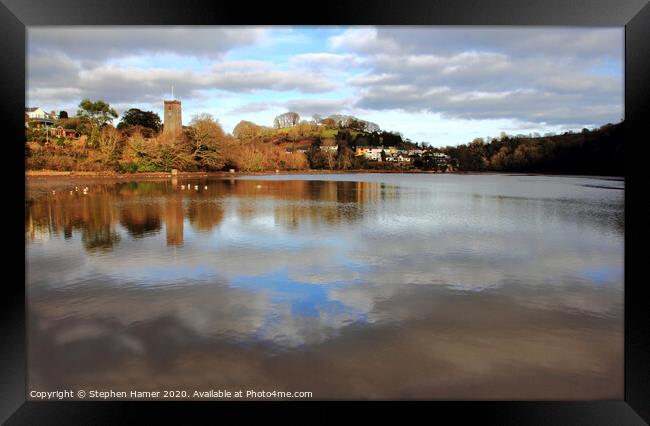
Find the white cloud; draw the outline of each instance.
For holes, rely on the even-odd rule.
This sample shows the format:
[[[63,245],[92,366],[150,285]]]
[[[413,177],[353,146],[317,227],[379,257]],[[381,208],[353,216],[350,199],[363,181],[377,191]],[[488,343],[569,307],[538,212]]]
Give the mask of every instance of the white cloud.
[[[475,50],[485,52],[500,52],[518,56],[551,56],[557,58],[569,57],[593,60],[594,58],[607,57],[615,59],[621,58],[624,39],[622,28],[523,27],[486,26],[469,27],[465,26],[402,27],[381,26],[373,27],[351,28],[329,39],[329,45],[334,49],[353,52],[362,52],[373,55],[381,53],[392,54],[447,54]]]
[[[319,114],[324,116],[342,112],[346,110],[349,106],[353,104],[353,100],[348,98],[336,99],[302,98],[304,99],[294,99],[263,102],[251,102],[237,107],[231,110],[228,114],[241,114],[274,111],[280,113],[280,111],[293,111],[298,113],[304,119],[309,119],[314,114]],[[261,125],[266,123],[257,123]]]
[[[289,64],[322,70],[320,69],[333,69],[338,70],[357,67],[363,64],[363,62],[361,58],[355,55],[347,54],[339,54],[324,52],[319,53],[308,53],[291,56],[289,59]]]
[[[221,63],[207,70],[176,69],[153,67],[128,67],[113,65],[107,65],[94,68],[82,68],[81,65],[72,66],[59,76],[57,87],[46,87],[48,62],[45,56],[28,66],[28,76],[35,76],[28,84],[27,96],[31,103],[56,106],[71,103],[75,105],[84,97],[103,99],[111,103],[129,103],[136,104],[161,102],[168,94],[172,84],[178,97],[186,100],[199,97],[202,90],[213,89],[235,93],[248,93],[258,91],[295,91],[307,93],[321,93],[336,89],[336,84],[319,74],[294,70],[275,70],[273,64],[261,61],[249,62],[238,61]],[[60,64],[60,57],[50,57],[55,70]]]
[[[134,27],[98,26],[90,27],[28,27],[28,43],[31,49],[42,51],[58,50],[75,60],[83,59],[102,62],[112,58],[157,53],[173,53],[184,56],[219,57],[234,47],[250,45],[264,40],[268,35],[268,30],[261,27],[222,27],[212,26],[208,27],[194,26],[179,27],[169,26]]]
[[[369,110],[384,110],[425,111],[463,119],[508,119],[531,123],[544,122],[553,125],[565,125],[569,123],[600,124],[619,121],[623,114],[623,79],[622,75],[623,33],[620,28],[589,28],[581,29],[559,28],[443,27],[379,27],[375,28],[351,28],[329,39],[330,47],[342,53],[364,55],[364,64],[371,70],[348,79],[348,83],[360,89],[360,98],[357,107]],[[594,71],[600,67],[606,69],[604,73]]]
[[[285,103],[286,106],[289,110],[298,112],[304,117],[309,117],[314,114],[326,115],[330,115],[344,112],[353,102],[353,100],[343,98],[345,99],[302,99],[290,100]]]
[[[271,112],[293,109],[304,115],[361,111],[377,118],[373,120],[385,128],[404,112],[426,116],[427,120],[395,127],[406,135],[432,135],[437,133],[427,122],[472,120],[517,127],[537,128],[584,127],[619,121],[623,115],[623,30],[618,28],[500,27],[353,27],[327,39],[319,39],[300,28],[222,27],[38,27],[28,29],[27,97],[30,104],[54,109],[75,108],[83,97],[104,99],[113,105],[128,106],[159,105],[174,84],[174,92],[194,113],[198,107],[229,114],[246,113],[249,120],[268,119]]]
[[[328,41],[329,45],[334,49],[348,50],[369,53],[376,53],[384,51],[395,51],[400,48],[393,39],[388,39],[380,40],[378,30],[373,27],[366,27],[364,28],[352,28],[345,31],[342,34],[330,37]]]

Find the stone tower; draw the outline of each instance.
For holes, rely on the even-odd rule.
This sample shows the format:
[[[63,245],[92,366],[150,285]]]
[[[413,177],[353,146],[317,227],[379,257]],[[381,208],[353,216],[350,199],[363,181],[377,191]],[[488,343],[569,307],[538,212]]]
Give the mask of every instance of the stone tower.
[[[165,100],[164,103],[164,120],[163,133],[166,134],[179,135],[182,131],[181,101],[176,100]]]

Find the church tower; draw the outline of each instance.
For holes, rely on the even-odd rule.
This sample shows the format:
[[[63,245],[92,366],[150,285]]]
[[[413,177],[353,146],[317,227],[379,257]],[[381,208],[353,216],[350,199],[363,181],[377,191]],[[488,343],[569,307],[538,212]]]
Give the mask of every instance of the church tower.
[[[166,134],[179,135],[182,131],[181,102],[173,99],[173,88],[172,91],[172,100],[164,100],[164,120],[163,133]]]

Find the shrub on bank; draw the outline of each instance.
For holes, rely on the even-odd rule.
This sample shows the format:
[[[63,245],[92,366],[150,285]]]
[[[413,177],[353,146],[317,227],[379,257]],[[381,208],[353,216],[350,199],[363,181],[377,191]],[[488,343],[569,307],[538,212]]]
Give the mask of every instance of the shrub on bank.
[[[128,161],[122,161],[118,163],[118,171],[124,173],[134,173],[138,171],[138,165],[133,162]]]

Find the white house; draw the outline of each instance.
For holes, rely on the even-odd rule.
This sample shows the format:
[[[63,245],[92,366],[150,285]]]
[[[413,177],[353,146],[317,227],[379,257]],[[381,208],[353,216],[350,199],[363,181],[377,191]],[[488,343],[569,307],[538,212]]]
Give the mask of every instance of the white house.
[[[33,127],[39,128],[45,126],[43,127],[53,126],[57,117],[46,112],[39,107],[34,107],[30,108],[25,108],[25,124],[26,128]]]
[[[384,151],[383,147],[381,148],[377,148],[373,147],[368,149],[368,151],[365,155],[365,157],[371,160],[377,161],[381,161],[381,155],[382,151]]]
[[[25,114],[26,112],[28,118],[31,119],[41,118],[40,119],[50,118],[50,115],[43,110],[39,107],[33,107],[31,108],[25,108]]]
[[[411,158],[404,154],[399,153],[401,154],[395,154],[387,155],[386,160],[386,161],[395,162],[410,162]]]

